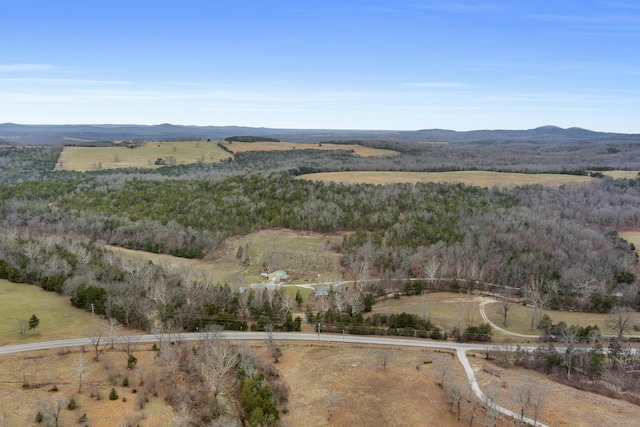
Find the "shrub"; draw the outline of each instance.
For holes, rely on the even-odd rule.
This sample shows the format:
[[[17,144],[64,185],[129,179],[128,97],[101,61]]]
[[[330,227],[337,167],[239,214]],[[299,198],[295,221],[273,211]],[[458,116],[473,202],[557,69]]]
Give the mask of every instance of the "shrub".
[[[71,398],[67,406],[68,411],[69,410],[72,410],[76,409],[77,405],[75,399]]]
[[[134,356],[129,354],[127,362],[127,367],[128,369],[132,369],[136,364],[137,362],[137,358]]]
[[[112,389],[109,395],[109,400],[111,400],[113,401],[118,399],[119,397],[117,392],[114,387]]]
[[[41,423],[43,420],[43,414],[41,412],[37,412],[35,419],[36,422]]]
[[[129,385],[129,381],[128,377],[125,376],[123,379],[122,384],[123,387],[128,387]]]

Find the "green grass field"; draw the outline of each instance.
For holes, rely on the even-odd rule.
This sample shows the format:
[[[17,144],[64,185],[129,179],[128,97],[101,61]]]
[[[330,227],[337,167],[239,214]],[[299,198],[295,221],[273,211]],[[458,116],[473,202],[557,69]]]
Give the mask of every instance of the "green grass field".
[[[596,178],[584,176],[557,174],[528,174],[481,171],[429,172],[386,172],[355,171],[351,172],[332,172],[308,174],[300,176],[301,179],[328,182],[357,183],[384,184],[393,183],[407,183],[430,182],[442,183],[446,182],[453,183],[460,183],[482,187],[505,186],[512,186],[534,184],[557,186],[573,183],[578,184],[590,182]]]
[[[13,283],[0,279],[0,301],[2,301],[2,308],[0,312],[0,346],[12,343],[24,343],[36,341],[44,341],[68,338],[77,338],[85,336],[85,328],[92,318],[91,314],[71,306],[68,298],[55,293],[47,292],[38,287],[33,285]],[[27,320],[34,314],[41,320],[34,337],[33,331],[28,331],[25,338],[21,339],[17,331],[18,321],[22,319]]]

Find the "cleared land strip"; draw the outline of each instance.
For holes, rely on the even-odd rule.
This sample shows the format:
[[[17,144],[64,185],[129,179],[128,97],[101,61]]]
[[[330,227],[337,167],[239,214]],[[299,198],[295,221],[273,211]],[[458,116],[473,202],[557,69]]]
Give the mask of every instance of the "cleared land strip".
[[[397,172],[375,171],[352,171],[348,172],[327,172],[302,175],[298,178],[316,181],[350,183],[363,183],[376,184],[429,182],[438,183],[459,183],[483,187],[504,186],[511,186],[539,184],[557,187],[566,184],[581,184],[590,182],[597,178],[585,176],[558,174],[535,174],[509,173],[485,171],[424,172]]]
[[[486,404],[506,415],[520,420],[519,415],[498,405],[487,397],[479,388],[474,372],[466,356],[466,352],[471,350],[478,351],[504,350],[497,346],[461,343],[446,343],[396,338],[350,336],[329,334],[287,333],[277,333],[274,338],[280,340],[305,341],[340,342],[359,344],[384,345],[435,348],[445,348],[456,351],[458,358],[465,369],[470,384],[476,396]],[[41,342],[0,347],[0,355],[13,354],[22,352],[88,345],[92,345],[90,337],[73,339]],[[204,333],[160,334],[138,335],[138,342],[145,343],[155,342],[164,339],[174,341],[191,341],[206,340],[208,336]],[[219,335],[224,339],[235,340],[268,340],[267,334],[260,332],[224,332]],[[548,427],[525,416],[521,421],[533,426]]]

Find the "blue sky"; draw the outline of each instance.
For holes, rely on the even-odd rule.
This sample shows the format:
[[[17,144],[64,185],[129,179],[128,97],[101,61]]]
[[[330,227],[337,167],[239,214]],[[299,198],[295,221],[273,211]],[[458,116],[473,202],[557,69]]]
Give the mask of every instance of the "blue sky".
[[[0,0],[0,122],[35,124],[136,124],[231,125],[291,128],[368,129],[525,129],[549,124],[564,127],[576,126],[601,131],[640,133],[640,3],[636,0],[296,0],[55,0]]]

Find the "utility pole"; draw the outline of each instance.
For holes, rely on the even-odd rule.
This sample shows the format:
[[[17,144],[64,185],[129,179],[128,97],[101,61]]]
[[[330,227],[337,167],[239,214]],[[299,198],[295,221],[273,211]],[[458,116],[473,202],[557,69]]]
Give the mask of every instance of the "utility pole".
[[[92,317],[95,317],[95,307],[94,303],[91,303],[90,306],[92,314]]]
[[[320,333],[321,329],[321,325],[320,321],[317,325],[318,339],[319,342],[320,340]]]

